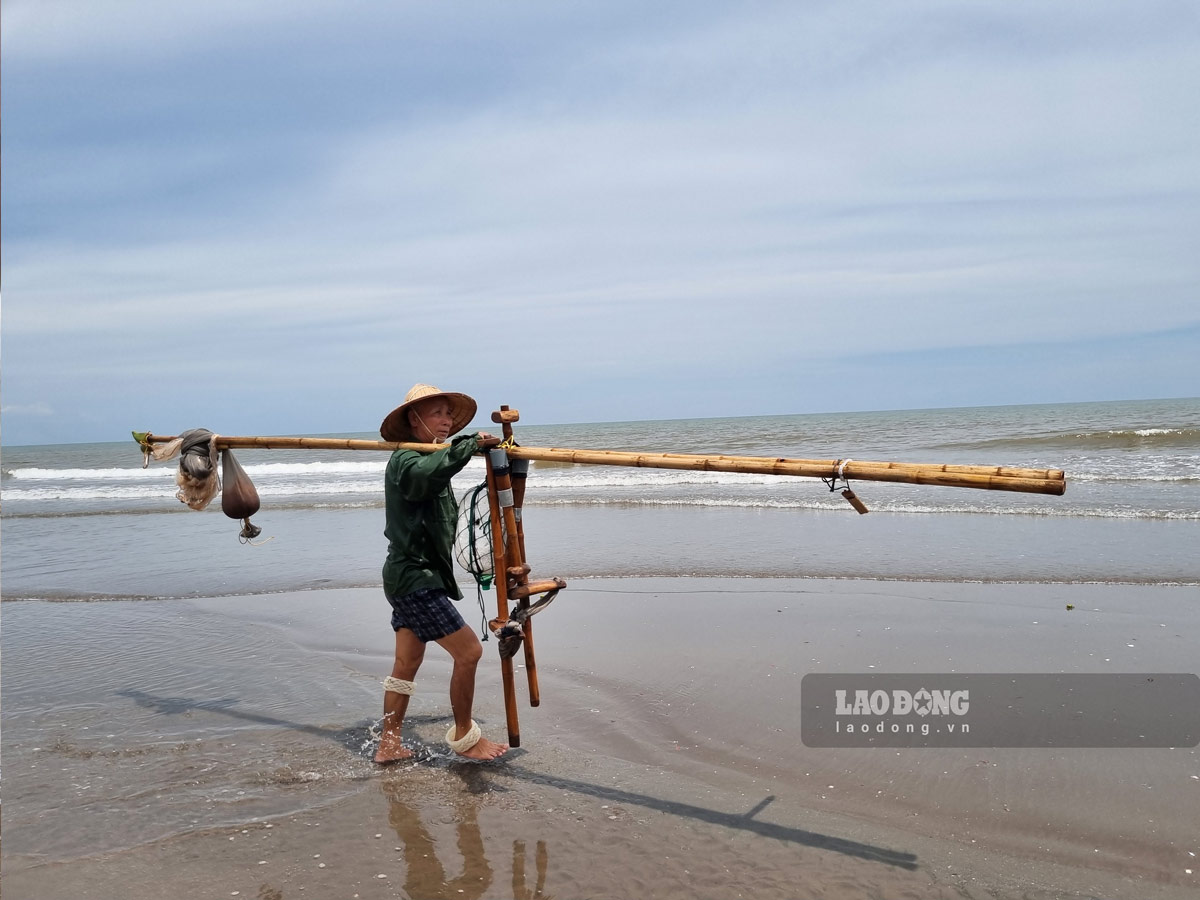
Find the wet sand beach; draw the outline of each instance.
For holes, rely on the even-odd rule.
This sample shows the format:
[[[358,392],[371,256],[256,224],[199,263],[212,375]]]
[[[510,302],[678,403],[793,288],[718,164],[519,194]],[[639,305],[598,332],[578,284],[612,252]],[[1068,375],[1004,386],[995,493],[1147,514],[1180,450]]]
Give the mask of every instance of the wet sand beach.
[[[55,897],[429,898],[640,897],[1183,898],[1196,894],[1200,757],[1196,748],[809,748],[800,741],[800,687],[806,674],[853,672],[1193,672],[1195,586],[922,583],[897,581],[724,578],[577,579],[535,623],[542,704],[530,709],[521,684],[521,746],[493,766],[455,761],[441,741],[449,716],[447,656],[430,649],[406,727],[416,760],[382,769],[369,762],[392,645],[384,601],[376,588],[164,601],[15,602],[4,604],[4,894],[10,899]],[[487,643],[475,710],[486,735],[501,740],[505,719],[494,641]],[[469,625],[479,625],[473,593],[461,604]]]

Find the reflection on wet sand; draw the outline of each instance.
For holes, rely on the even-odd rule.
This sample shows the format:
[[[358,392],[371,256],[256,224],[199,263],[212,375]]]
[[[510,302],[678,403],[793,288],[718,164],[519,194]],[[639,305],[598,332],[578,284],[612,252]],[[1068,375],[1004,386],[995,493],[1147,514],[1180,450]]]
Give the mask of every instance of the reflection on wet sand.
[[[528,889],[525,871],[525,842],[520,840],[514,840],[513,845],[512,886],[514,900],[533,900],[537,898],[552,899],[543,893],[548,867],[548,851],[544,841],[538,840],[536,846],[536,881],[533,889]]]
[[[864,843],[756,818],[776,797],[768,796],[747,812],[728,812],[531,770],[507,760],[501,765],[452,764],[448,767],[462,779],[468,795],[458,803],[459,848],[467,867],[447,896],[478,897],[492,879],[492,870],[483,853],[483,839],[477,823],[477,811],[468,796],[495,790],[496,779],[513,779],[605,800],[639,806],[679,818],[702,822],[909,870],[918,869],[917,856],[910,852]],[[426,896],[432,884],[439,890],[446,882],[431,839],[416,812],[401,800],[399,782],[386,778],[382,787],[391,804],[389,819],[404,843],[409,872],[421,887],[413,896]],[[271,724],[328,737],[349,748],[361,743],[359,729],[336,730],[296,724],[265,715],[230,708],[237,700],[200,701],[188,698],[159,697],[138,691],[128,690],[118,692],[144,706],[171,713],[195,709],[204,709],[264,724]],[[544,848],[539,844],[539,890],[544,884]],[[414,736],[409,742],[418,750],[418,759],[426,757],[425,745]],[[412,846],[422,846],[421,854],[414,853]],[[412,717],[413,722],[423,718],[434,721],[433,717]],[[514,751],[511,758],[518,759],[522,751]],[[514,845],[514,863],[518,851]]]
[[[406,802],[402,794],[407,786],[401,781],[388,779],[382,782],[382,791],[389,801],[388,819],[402,845],[406,867],[405,890],[409,896],[441,900],[478,900],[485,895],[493,879],[493,871],[484,851],[484,841],[477,817],[477,804],[468,796],[453,802],[458,852],[462,859],[463,870],[457,877],[447,880],[445,867],[438,855],[436,841],[424,824],[418,809]],[[535,856],[536,880],[532,889],[527,882],[525,841],[513,840],[512,897],[516,900],[552,900],[544,891],[548,868],[548,850],[544,841],[537,841]]]
[[[446,799],[456,829],[457,849],[462,861],[462,873],[451,879],[446,878],[446,867],[439,857],[437,841],[422,819],[421,810],[430,815],[429,797],[411,797],[412,786],[405,779],[386,778],[380,786],[389,803],[388,820],[402,844],[406,869],[405,888],[409,896],[443,900],[480,900],[493,882],[493,869],[485,854],[485,839],[478,821],[480,807],[473,795],[507,790],[496,782],[513,779],[617,803],[638,806],[679,818],[751,833],[777,841],[805,846],[913,872],[919,866],[915,854],[762,820],[757,818],[776,798],[770,794],[746,812],[729,813],[593,783],[533,772],[511,764],[497,767],[453,766],[449,769],[463,779],[466,793]],[[549,865],[547,842],[537,840],[534,861],[536,875],[533,887],[528,883],[526,842],[512,841],[512,897],[516,900],[550,900],[544,892]]]
[[[493,873],[486,857],[475,805],[470,802],[454,804],[457,823],[457,847],[463,861],[463,872],[454,879],[447,879],[445,869],[438,856],[435,841],[425,826],[418,811],[402,799],[400,787],[394,780],[384,780],[381,789],[389,801],[388,820],[401,842],[406,866],[405,889],[410,896],[440,900],[444,898],[461,897],[465,900],[479,900],[492,883]]]

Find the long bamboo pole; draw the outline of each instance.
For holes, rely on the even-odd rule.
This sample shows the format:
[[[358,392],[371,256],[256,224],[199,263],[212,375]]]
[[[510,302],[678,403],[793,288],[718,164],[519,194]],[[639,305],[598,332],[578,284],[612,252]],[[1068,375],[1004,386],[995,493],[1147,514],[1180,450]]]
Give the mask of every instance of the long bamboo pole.
[[[826,478],[842,477],[852,479],[1062,495],[1067,487],[1063,470],[996,466],[866,461],[853,459],[827,460],[698,454],[656,453],[514,446],[509,449],[509,458],[583,464]],[[322,449],[390,451],[403,448],[429,453],[445,445],[311,437],[220,436],[216,438],[217,449]],[[174,437],[145,434],[144,441],[149,444],[171,441]]]
[[[1060,494],[1065,492],[1065,474],[1060,470],[1026,469],[996,466],[977,466],[845,460],[829,460],[662,453],[640,453],[619,451],[516,447],[510,451],[510,457],[594,465],[609,465],[717,472],[800,476],[824,478],[841,477],[867,480]]]

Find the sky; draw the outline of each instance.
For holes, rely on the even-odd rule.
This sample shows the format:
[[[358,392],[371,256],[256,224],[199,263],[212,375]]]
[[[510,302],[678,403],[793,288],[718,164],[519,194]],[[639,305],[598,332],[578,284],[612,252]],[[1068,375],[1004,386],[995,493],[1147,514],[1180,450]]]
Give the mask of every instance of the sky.
[[[416,381],[475,395],[483,415],[507,403],[531,424],[1200,396],[1200,6],[1192,0],[838,0],[775,2],[404,2],[400,0],[207,0],[5,0],[0,15],[3,134],[0,434],[5,445],[124,440],[132,429],[166,434],[197,426],[226,434],[371,433]]]

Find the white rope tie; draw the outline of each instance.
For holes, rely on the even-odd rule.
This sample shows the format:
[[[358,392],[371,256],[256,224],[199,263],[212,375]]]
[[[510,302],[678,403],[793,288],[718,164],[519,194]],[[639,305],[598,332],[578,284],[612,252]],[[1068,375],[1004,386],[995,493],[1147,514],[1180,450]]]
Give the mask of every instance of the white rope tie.
[[[446,740],[451,750],[457,753],[462,754],[476,745],[482,739],[481,730],[472,718],[470,729],[464,737],[456,740],[454,736],[456,729],[456,725],[451,725],[446,735]]]
[[[386,692],[393,692],[404,695],[410,696],[414,694],[415,686],[414,682],[402,680],[389,675],[382,683]]]
[[[837,477],[843,479],[845,478],[844,473],[845,468],[853,459],[846,459],[844,460],[839,460],[837,468]]]

